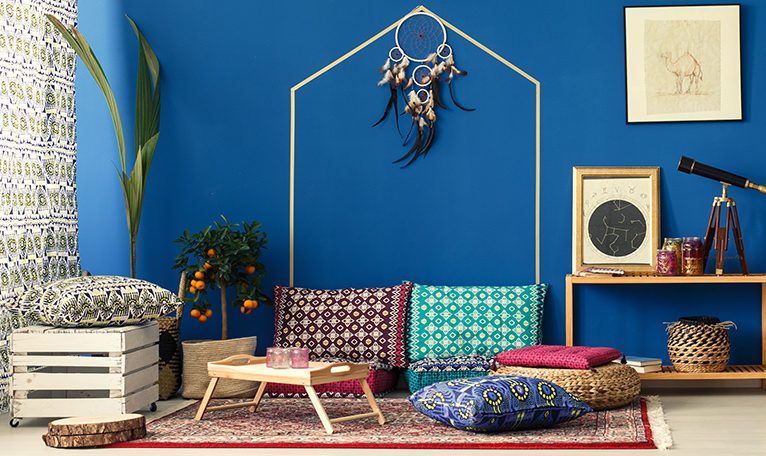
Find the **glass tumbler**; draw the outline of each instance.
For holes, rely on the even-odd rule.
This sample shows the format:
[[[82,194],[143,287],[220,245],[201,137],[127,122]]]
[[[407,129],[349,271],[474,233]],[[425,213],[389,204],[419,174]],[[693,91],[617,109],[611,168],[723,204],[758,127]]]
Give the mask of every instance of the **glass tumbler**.
[[[674,250],[676,255],[677,266],[676,271],[677,274],[681,274],[682,249],[683,239],[681,238],[665,238],[662,247],[663,250]]]
[[[677,259],[675,250],[669,250],[661,249],[657,251],[656,260],[656,274],[659,276],[675,276],[677,269]]]
[[[291,364],[292,368],[299,369],[304,369],[309,367],[309,350],[306,348],[293,348],[291,355]]]
[[[703,275],[704,270],[703,259],[703,245],[700,237],[684,237],[682,247],[682,274],[689,276]]]

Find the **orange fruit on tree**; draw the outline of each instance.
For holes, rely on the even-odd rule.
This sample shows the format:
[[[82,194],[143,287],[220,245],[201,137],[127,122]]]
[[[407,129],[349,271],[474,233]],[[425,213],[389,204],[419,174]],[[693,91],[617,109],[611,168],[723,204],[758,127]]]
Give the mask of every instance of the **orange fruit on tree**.
[[[195,285],[196,289],[201,290],[205,288],[205,282],[201,280],[199,281],[197,281]]]
[[[257,308],[259,306],[259,302],[256,300],[251,301],[253,302],[251,309]]]
[[[247,308],[248,309],[253,307],[253,301],[248,299],[249,300],[245,300],[243,304],[243,308]]]
[[[203,279],[204,277],[204,272],[200,271],[196,271],[194,275],[196,279]]]
[[[204,322],[207,321],[208,317],[207,316],[203,314],[198,317],[198,319],[200,322]]]
[[[245,313],[249,312],[250,309],[245,307],[246,306],[241,306],[240,309],[241,313],[245,314]]]
[[[207,251],[207,254],[209,257],[213,257],[215,254],[214,250],[212,248]]]
[[[207,318],[208,317],[212,316],[213,312],[211,309],[207,309],[204,314]]]
[[[251,313],[251,310],[253,309],[247,309],[247,311],[243,313],[247,314],[246,315]]]
[[[191,316],[195,318],[199,318],[201,314],[201,312],[197,309],[193,309],[191,312]]]
[[[249,265],[245,266],[245,272],[248,274],[252,274],[255,272],[256,268],[252,265]]]
[[[197,292],[197,291],[196,287],[192,286],[190,286],[189,291],[189,292],[193,294]]]
[[[204,267],[205,271],[206,271],[212,266],[208,263],[210,262],[205,262]]]

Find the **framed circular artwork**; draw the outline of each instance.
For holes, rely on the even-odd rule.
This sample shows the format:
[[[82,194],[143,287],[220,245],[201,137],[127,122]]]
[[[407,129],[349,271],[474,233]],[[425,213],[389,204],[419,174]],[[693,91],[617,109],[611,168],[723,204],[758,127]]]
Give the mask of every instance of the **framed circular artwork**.
[[[574,167],[573,172],[574,195],[573,212],[573,272],[589,267],[619,268],[629,272],[653,272],[656,250],[659,246],[660,237],[659,204],[659,167]]]

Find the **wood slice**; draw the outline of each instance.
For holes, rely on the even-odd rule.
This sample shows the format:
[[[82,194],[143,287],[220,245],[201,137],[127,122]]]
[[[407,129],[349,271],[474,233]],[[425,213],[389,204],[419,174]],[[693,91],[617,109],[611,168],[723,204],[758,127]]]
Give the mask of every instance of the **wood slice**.
[[[85,435],[111,433],[141,428],[145,428],[145,417],[140,414],[115,414],[113,415],[99,415],[75,417],[56,420],[49,423],[48,428],[49,435],[54,436],[66,436]]]
[[[146,433],[145,426],[139,428],[129,429],[121,431],[98,434],[74,435],[55,435],[45,434],[41,436],[47,446],[61,448],[72,448],[89,447],[105,445],[122,442],[145,437]]]

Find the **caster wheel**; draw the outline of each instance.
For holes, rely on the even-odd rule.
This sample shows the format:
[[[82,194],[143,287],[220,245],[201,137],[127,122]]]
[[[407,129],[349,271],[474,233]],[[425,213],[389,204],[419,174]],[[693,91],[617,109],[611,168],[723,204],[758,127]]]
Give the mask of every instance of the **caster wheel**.
[[[14,418],[10,420],[10,426],[14,428],[18,427],[19,423],[20,425],[20,418]]]
[[[153,412],[157,411],[157,407],[156,403],[153,402],[150,406],[150,411]]]

